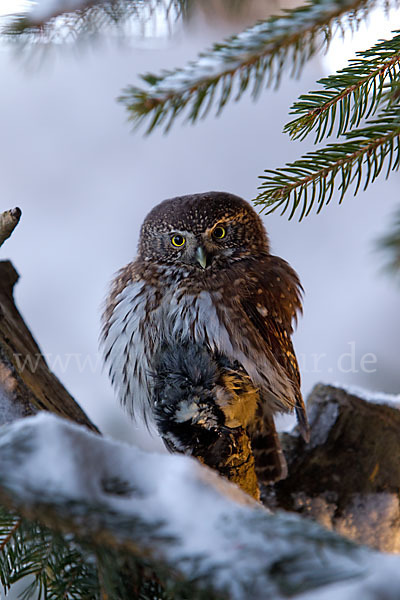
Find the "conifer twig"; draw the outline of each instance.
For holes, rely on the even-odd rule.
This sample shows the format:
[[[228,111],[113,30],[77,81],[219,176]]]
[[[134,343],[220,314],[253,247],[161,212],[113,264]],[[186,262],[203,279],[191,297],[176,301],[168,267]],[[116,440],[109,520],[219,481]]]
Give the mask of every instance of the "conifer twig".
[[[147,134],[161,124],[167,132],[178,115],[187,107],[187,119],[193,123],[199,118],[203,118],[215,103],[219,114],[231,96],[238,100],[247,88],[251,87],[253,97],[257,97],[263,86],[278,85],[284,67],[290,65],[292,74],[297,76],[306,61],[320,49],[329,45],[335,24],[340,28],[346,15],[351,28],[357,28],[359,12],[366,12],[375,4],[375,0],[311,0],[308,4],[259,22],[237,35],[231,37],[199,55],[198,59],[182,68],[164,72],[159,75],[148,74],[141,77],[148,86],[145,90],[134,86],[127,87],[120,99],[128,109],[130,120],[138,125],[148,118]]]
[[[9,542],[15,533],[21,525],[22,520],[18,517],[10,530],[1,542],[0,545],[0,552],[2,552]]]
[[[398,81],[400,70],[400,30],[392,39],[382,41],[366,51],[357,53],[357,58],[349,61],[349,65],[336,73],[318,81],[324,88],[302,95],[294,104],[291,112],[300,116],[288,123],[284,129],[293,139],[304,139],[312,130],[316,130],[315,144],[332,134],[337,123],[336,135],[339,136],[351,129],[359,126],[361,119],[371,117],[383,103],[387,105],[394,101],[393,94],[387,92],[388,88],[390,92]]]
[[[359,190],[363,182],[363,191],[375,180],[386,164],[386,176],[392,171],[400,167],[400,105],[382,111],[375,120],[368,122],[364,128],[356,129],[345,134],[345,142],[329,145],[314,152],[310,152],[296,161],[276,170],[265,170],[266,175],[262,176],[263,182],[259,187],[261,191],[255,202],[272,212],[281,206],[283,215],[291,205],[289,219],[293,217],[298,208],[302,204],[299,220],[308,215],[316,202],[318,206],[317,213],[331,200],[338,177],[339,179],[338,189],[340,193],[339,202],[341,202],[350,185],[354,184],[354,196]]]
[[[82,35],[89,36],[94,35],[104,30],[116,29],[119,33],[123,32],[124,25],[130,22],[136,24],[139,29],[149,24],[155,24],[163,11],[164,22],[169,27],[185,13],[187,0],[131,0],[77,0],[73,3],[66,2],[42,8],[40,5],[27,12],[15,15],[3,29],[2,33],[12,40],[45,44],[62,41],[73,41]]]

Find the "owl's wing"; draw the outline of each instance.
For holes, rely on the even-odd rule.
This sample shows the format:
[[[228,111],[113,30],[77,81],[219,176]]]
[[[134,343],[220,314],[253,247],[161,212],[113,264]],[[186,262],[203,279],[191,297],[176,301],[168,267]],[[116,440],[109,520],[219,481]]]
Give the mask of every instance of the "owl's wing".
[[[294,388],[296,401],[295,409],[300,431],[304,440],[309,441],[309,426],[306,414],[305,407],[300,388],[300,374],[297,360],[290,337],[293,331],[292,321],[296,320],[297,312],[301,310],[301,295],[302,289],[296,273],[284,260],[271,255],[266,272],[262,274],[262,287],[257,287],[257,293],[248,295],[241,300],[244,311],[263,339],[278,363],[285,371]]]

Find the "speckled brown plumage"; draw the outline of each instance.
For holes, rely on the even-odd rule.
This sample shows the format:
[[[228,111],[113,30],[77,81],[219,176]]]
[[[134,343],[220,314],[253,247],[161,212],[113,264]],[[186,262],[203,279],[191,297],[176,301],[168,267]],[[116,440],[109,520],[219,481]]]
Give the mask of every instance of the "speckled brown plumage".
[[[222,439],[249,440],[259,481],[265,483],[286,476],[286,467],[272,417],[275,413],[296,411],[301,432],[308,439],[308,425],[300,389],[300,375],[291,340],[292,324],[301,308],[301,287],[296,272],[282,259],[270,254],[268,239],[260,218],[247,202],[228,193],[211,192],[166,200],[152,210],[142,225],[137,258],[118,273],[112,287],[104,314],[103,337],[104,352],[110,375],[123,403],[134,413],[141,411],[145,418],[155,422],[169,448],[201,457],[201,452],[208,454],[207,465],[217,461]]]

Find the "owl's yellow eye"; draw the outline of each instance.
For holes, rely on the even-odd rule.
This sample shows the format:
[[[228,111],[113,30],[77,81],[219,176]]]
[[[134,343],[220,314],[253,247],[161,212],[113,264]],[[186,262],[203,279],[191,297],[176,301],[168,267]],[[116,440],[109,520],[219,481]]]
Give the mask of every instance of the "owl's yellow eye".
[[[222,239],[225,237],[226,233],[225,227],[219,226],[214,229],[213,234],[214,238],[218,239]]]
[[[175,235],[171,237],[171,242],[173,246],[177,247],[181,247],[185,244],[185,240],[186,241],[184,237],[180,235]]]

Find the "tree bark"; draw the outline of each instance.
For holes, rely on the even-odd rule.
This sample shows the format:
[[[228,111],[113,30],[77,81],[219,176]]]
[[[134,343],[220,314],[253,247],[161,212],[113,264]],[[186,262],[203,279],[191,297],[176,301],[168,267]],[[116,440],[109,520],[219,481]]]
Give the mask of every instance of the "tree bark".
[[[10,237],[13,231],[17,225],[20,219],[22,212],[17,206],[16,208],[8,210],[0,214],[0,246]]]
[[[266,504],[271,507],[297,512],[359,543],[387,552],[400,552],[400,412],[396,406],[368,401],[342,389],[326,385],[317,385],[309,397],[307,405],[311,428],[311,438],[308,445],[297,435],[284,434],[282,438],[289,467],[289,477],[266,491]]]
[[[10,422],[18,418],[34,414],[41,410],[46,410],[85,426],[91,430],[98,432],[97,428],[79,406],[57,378],[49,369],[39,347],[31,334],[14,303],[13,289],[19,277],[10,261],[0,261],[0,420],[0,424]]]

